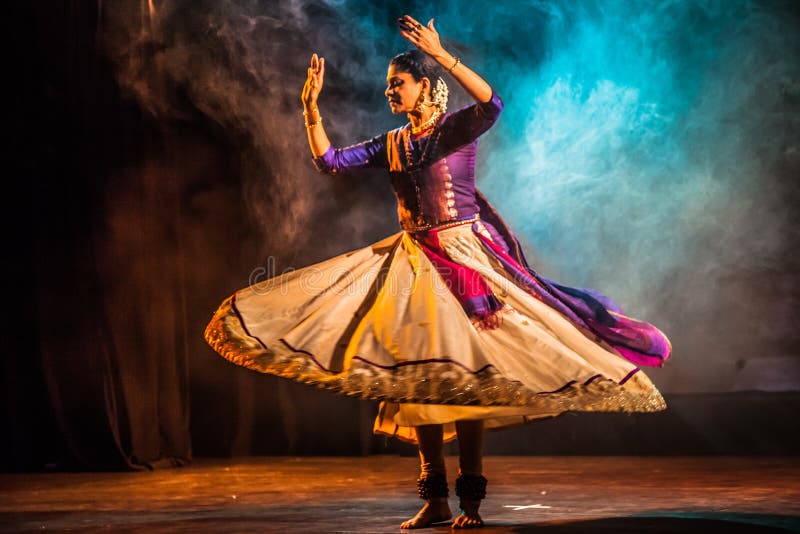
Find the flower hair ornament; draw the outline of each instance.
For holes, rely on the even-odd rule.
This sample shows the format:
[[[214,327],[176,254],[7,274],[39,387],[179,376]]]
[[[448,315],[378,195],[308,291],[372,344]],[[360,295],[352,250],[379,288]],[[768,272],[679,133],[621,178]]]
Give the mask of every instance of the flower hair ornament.
[[[449,92],[447,85],[443,79],[439,76],[432,91],[433,103],[437,107],[438,112],[442,114],[446,112]]]
[[[423,131],[428,129],[434,125],[440,116],[446,112],[449,90],[443,79],[440,76],[431,92],[433,100],[428,100],[422,92],[416,106],[417,111],[421,114],[424,106],[434,106],[435,110],[429,119],[420,125],[411,127],[411,133],[415,135]]]
[[[437,80],[435,85],[431,91],[432,100],[428,100],[426,95],[422,92],[420,94],[415,106],[417,111],[421,113],[424,106],[435,106],[438,113],[442,114],[446,112],[449,93],[448,87],[444,80],[440,77]]]

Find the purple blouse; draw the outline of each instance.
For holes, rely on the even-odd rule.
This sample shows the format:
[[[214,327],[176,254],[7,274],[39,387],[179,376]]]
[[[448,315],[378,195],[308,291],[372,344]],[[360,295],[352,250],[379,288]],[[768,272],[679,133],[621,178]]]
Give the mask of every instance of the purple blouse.
[[[325,154],[312,160],[319,171],[333,175],[364,167],[382,167],[389,172],[398,203],[398,215],[401,228],[407,231],[419,231],[452,221],[471,218],[479,213],[475,187],[474,168],[478,137],[490,128],[497,119],[503,107],[501,99],[493,92],[489,102],[474,104],[444,115],[439,119],[432,133],[417,140],[412,139],[409,124],[352,146],[335,149],[331,146]]]

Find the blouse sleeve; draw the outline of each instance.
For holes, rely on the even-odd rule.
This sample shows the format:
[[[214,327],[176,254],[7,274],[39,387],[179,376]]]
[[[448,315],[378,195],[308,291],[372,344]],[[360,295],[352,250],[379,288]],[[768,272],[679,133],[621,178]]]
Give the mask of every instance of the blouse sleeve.
[[[476,103],[458,110],[448,115],[442,124],[439,144],[441,148],[453,150],[472,142],[485,132],[495,123],[503,108],[503,102],[493,90],[490,100],[484,103]]]
[[[354,169],[365,167],[388,167],[386,143],[387,135],[385,133],[373,138],[351,146],[340,148],[329,147],[325,154],[313,158],[313,163],[319,172],[334,175],[348,172]]]

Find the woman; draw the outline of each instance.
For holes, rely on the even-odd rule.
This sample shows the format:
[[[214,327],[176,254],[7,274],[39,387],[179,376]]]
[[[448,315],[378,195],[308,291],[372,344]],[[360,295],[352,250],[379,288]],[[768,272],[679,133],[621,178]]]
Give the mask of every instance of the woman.
[[[663,397],[636,365],[660,365],[671,355],[668,339],[652,325],[626,317],[611,300],[592,290],[561,286],[530,269],[513,234],[474,185],[474,161],[478,137],[497,120],[503,103],[486,81],[443,48],[432,19],[426,27],[407,15],[398,20],[400,34],[417,48],[394,58],[389,67],[385,94],[393,114],[407,114],[409,124],[355,145],[335,150],[327,138],[317,102],[324,81],[324,59],[313,56],[302,95],[309,144],[317,170],[335,175],[370,166],[387,169],[397,196],[401,232],[370,246],[238,291],[221,305],[206,331],[206,339],[220,354],[238,364],[352,396],[382,400],[373,430],[418,444],[421,462],[417,491],[426,504],[401,528],[420,528],[451,519],[442,442],[459,439],[459,473],[455,483],[462,513],[453,522],[454,529],[482,526],[478,509],[487,487],[481,464],[483,431],[557,415],[569,410],[648,412],[665,409]],[[446,71],[477,103],[454,112],[446,112],[447,86],[439,74]]]

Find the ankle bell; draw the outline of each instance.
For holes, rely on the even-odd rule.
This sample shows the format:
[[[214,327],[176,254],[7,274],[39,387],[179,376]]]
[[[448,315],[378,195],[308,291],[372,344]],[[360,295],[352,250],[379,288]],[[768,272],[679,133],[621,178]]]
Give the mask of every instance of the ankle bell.
[[[476,501],[484,499],[486,495],[487,479],[481,475],[468,475],[460,474],[456,480],[456,495],[463,500]]]
[[[437,498],[447,498],[449,493],[446,476],[442,474],[433,473],[429,473],[417,479],[418,496],[427,501]]]

